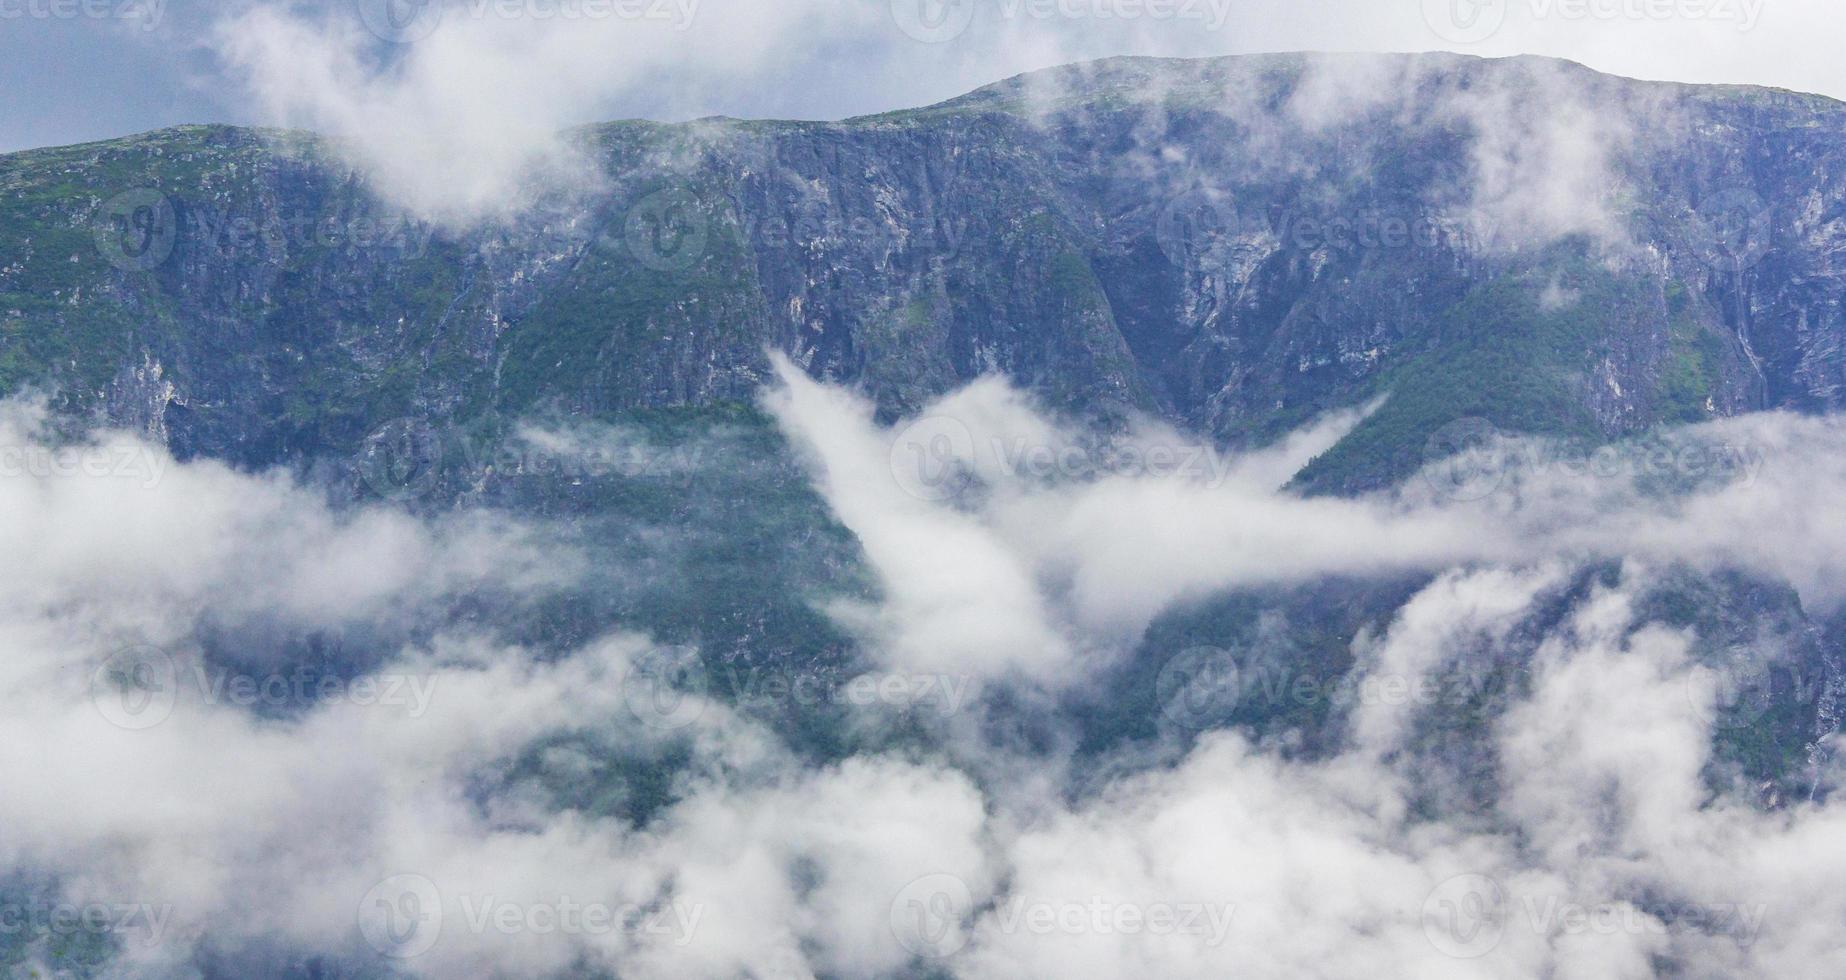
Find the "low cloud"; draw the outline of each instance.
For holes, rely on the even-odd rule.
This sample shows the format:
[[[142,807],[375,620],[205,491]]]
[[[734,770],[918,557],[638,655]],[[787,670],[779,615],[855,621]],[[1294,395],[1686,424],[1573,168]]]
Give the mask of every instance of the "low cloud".
[[[783,365],[766,401],[884,586],[877,601],[836,609],[875,662],[979,679],[966,710],[903,747],[853,741],[837,760],[806,761],[774,731],[699,690],[662,688],[659,667],[681,656],[629,631],[551,651],[452,626],[393,650],[365,676],[416,678],[427,697],[393,699],[344,688],[280,717],[182,683],[145,726],[119,698],[151,694],[121,648],[156,644],[181,668],[210,661],[193,636],[201,620],[266,611],[291,622],[378,622],[471,589],[546,596],[574,566],[524,558],[558,530],[464,513],[426,519],[374,508],[338,510],[281,474],[246,475],[104,432],[67,446],[138,447],[161,464],[153,486],[80,471],[0,482],[14,543],[44,559],[0,610],[7,648],[0,760],[14,777],[0,803],[0,866],[48,881],[46,900],[160,910],[157,942],[123,925],[114,965],[123,974],[185,977],[207,958],[252,969],[305,953],[417,975],[569,975],[589,968],[660,977],[874,975],[933,967],[959,977],[1168,975],[1606,976],[1835,975],[1840,814],[1826,801],[1766,812],[1710,767],[1724,685],[1687,632],[1650,623],[1640,611],[1669,566],[1786,576],[1822,602],[1836,541],[1824,516],[1846,455],[1833,421],[1772,414],[1675,432],[1685,446],[1748,443],[1763,452],[1756,469],[1674,475],[1520,463],[1483,498],[1458,500],[1440,467],[1393,491],[1353,500],[1303,499],[1288,476],[1350,432],[1365,412],[1336,415],[1266,450],[1212,453],[1151,422],[1103,438],[1066,425],[992,378],[886,427],[863,399]],[[1442,700],[1361,700],[1337,720],[1345,740],[1312,757],[1238,729],[1206,731],[1189,745],[1122,744],[1081,759],[1076,720],[1043,709],[1135,656],[1146,623],[1177,604],[1251,587],[1406,573],[1426,578],[1393,615],[1353,641],[1353,679],[1403,688],[1500,662],[1527,679],[1465,719]],[[647,815],[569,802],[566,785],[630,786],[608,768],[633,763],[670,785]],[[529,441],[599,458],[632,442],[631,433],[529,428]],[[16,445],[57,448],[41,408],[12,403],[0,427]],[[1462,785],[1484,800],[1473,808],[1430,807]],[[1450,765],[1459,740],[1481,769]],[[1020,739],[1006,719],[1047,728]],[[1428,725],[1451,728],[1429,755]]]
[[[568,138],[566,128],[603,119],[597,110],[615,97],[663,84],[663,79],[698,69],[719,77],[747,77],[798,38],[810,40],[840,21],[814,2],[766,5],[722,0],[683,0],[673,3],[551,4],[476,0],[405,4],[381,2],[355,4],[362,17],[340,4],[316,17],[270,3],[246,8],[217,22],[213,44],[268,121],[311,130],[330,137],[336,150],[369,175],[380,194],[430,219],[457,226],[514,216],[546,194],[596,191],[601,178],[597,150]]]
[[[1437,458],[1399,489],[1353,498],[1307,497],[1283,488],[1289,477],[1359,422],[1363,413],[1340,413],[1267,449],[1237,455],[1150,424],[1101,442],[1029,409],[1025,396],[993,378],[979,382],[887,428],[872,423],[870,407],[850,394],[818,387],[785,367],[776,413],[793,438],[813,451],[823,474],[821,489],[846,524],[868,542],[916,528],[943,551],[977,547],[1007,586],[968,588],[970,594],[1005,604],[992,613],[1008,623],[1043,622],[1053,610],[1084,634],[1131,637],[1172,604],[1234,588],[1302,582],[1325,576],[1430,572],[1465,563],[1639,558],[1715,570],[1730,566],[1792,581],[1811,602],[1827,607],[1841,599],[1839,551],[1846,534],[1828,500],[1846,486],[1846,429],[1836,420],[1771,413],[1689,427],[1657,438],[1585,449],[1542,438],[1495,436],[1460,461],[1481,468],[1464,492],[1454,484],[1453,459]],[[893,548],[886,563],[867,545],[892,590],[928,589],[929,569],[942,567],[923,546]],[[943,600],[960,613],[979,618],[984,603]],[[943,587],[956,588],[971,580],[948,575]]]

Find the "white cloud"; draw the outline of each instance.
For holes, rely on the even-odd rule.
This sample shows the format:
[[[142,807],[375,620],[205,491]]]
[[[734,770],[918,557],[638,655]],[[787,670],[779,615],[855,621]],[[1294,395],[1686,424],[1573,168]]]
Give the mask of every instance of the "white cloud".
[[[1578,5],[1512,1],[1487,8],[1507,12],[1500,30],[1477,44],[1447,39],[1436,1],[1341,2],[1313,10],[1275,0],[1226,4],[1013,3],[972,0],[967,27],[936,43],[916,40],[901,28],[920,0],[855,0],[766,4],[733,0],[685,0],[664,4],[439,0],[440,18],[412,18],[409,44],[382,42],[345,3],[313,15],[280,3],[241,4],[218,15],[209,41],[242,96],[264,122],[313,129],[332,137],[389,198],[428,216],[460,223],[516,213],[537,195],[554,190],[594,190],[601,174],[595,151],[573,146],[560,132],[579,124],[629,117],[682,118],[704,115],[833,118],[929,104],[1018,73],[1114,55],[1197,57],[1277,51],[1449,51],[1494,57],[1535,54],[1573,59],[1618,74],[1701,82],[1745,81],[1846,95],[1846,83],[1823,44],[1833,13],[1822,0],[1741,0],[1734,4],[1671,4],[1672,17],[1656,15],[1662,4],[1589,4],[1608,16],[1573,16]],[[1543,99],[1497,89],[1452,94],[1447,108],[1477,133],[1473,202],[1479,214],[1519,236],[1586,232],[1611,243],[1622,241],[1607,157],[1660,122],[1629,118],[1654,106],[1617,106],[1569,69],[1529,63],[1518,73],[1544,88]],[[1286,111],[1291,122],[1312,127],[1401,102],[1414,93],[1420,70],[1366,58],[1318,58]],[[1250,122],[1248,92],[1226,90],[1225,109]],[[1757,13],[1747,20],[1682,12],[1724,7]]]
[[[930,407],[948,454],[979,478],[924,497],[893,447],[911,427],[879,427],[864,401],[786,366],[769,402],[887,587],[879,607],[861,611],[870,656],[997,676],[1024,700],[1072,686],[1133,649],[1141,624],[1172,603],[1230,588],[1419,568],[1432,577],[1380,636],[1354,646],[1362,677],[1415,679],[1523,657],[1531,684],[1465,736],[1496,771],[1466,776],[1489,796],[1479,813],[1428,810],[1459,774],[1395,751],[1437,705],[1360,703],[1345,747],[1321,758],[1215,731],[1170,765],[1121,755],[1078,761],[1064,732],[1034,743],[960,727],[909,748],[807,765],[767,729],[713,702],[672,731],[637,718],[624,679],[653,646],[620,633],[570,651],[534,651],[452,631],[394,654],[373,673],[428,680],[427,702],[371,704],[336,699],[274,718],[182,686],[167,718],[141,730],[112,723],[90,686],[97,666],[123,642],[167,643],[182,668],[202,661],[186,637],[199,616],[269,612],[305,622],[375,621],[486,583],[516,592],[556,588],[556,579],[469,555],[517,556],[552,532],[540,525],[469,544],[479,519],[424,521],[385,511],[338,512],[283,477],[239,474],[106,434],[89,446],[151,453],[163,474],[152,484],[70,474],[0,481],[6,535],[44,560],[2,603],[0,766],[14,775],[0,801],[0,865],[55,875],[65,901],[134,900],[172,909],[165,942],[123,950],[122,971],[184,976],[196,943],[300,949],[370,960],[359,900],[382,881],[414,873],[436,890],[442,935],[401,967],[415,975],[548,975],[591,964],[646,976],[869,975],[901,969],[918,953],[904,915],[923,914],[951,976],[1189,976],[1648,977],[1662,960],[1690,975],[1836,975],[1840,817],[1829,803],[1762,813],[1731,787],[1705,785],[1717,680],[1690,655],[1692,638],[1637,619],[1650,568],[1678,561],[1827,580],[1840,438],[1833,421],[1767,416],[1693,429],[1684,441],[1760,445],[1762,466],[1666,496],[1640,478],[1532,465],[1482,505],[1453,503],[1410,489],[1354,501],[1304,500],[1283,488],[1287,475],[1359,421],[1349,414],[1257,453],[1159,464],[1178,436],[1145,424],[1109,443],[1066,430],[994,379]],[[687,753],[670,798],[646,825],[560,807],[541,779],[514,777],[517,761],[539,751],[559,778],[592,780],[609,757],[653,758],[669,744]],[[537,928],[567,900],[655,910],[660,928],[557,933]],[[1631,557],[1619,582],[1581,594],[1561,587],[1581,561]],[[1,417],[15,446],[41,442],[39,415],[15,405]],[[1033,473],[1016,440],[1051,449],[1052,471]],[[408,551],[409,573],[365,543],[375,537]]]
[[[1019,671],[1045,679],[1071,667],[1072,649],[1051,625],[1029,566],[976,518],[913,496],[893,477],[891,444],[872,420],[872,406],[846,392],[816,384],[783,359],[776,360],[782,387],[767,400],[769,409],[818,467],[818,481],[841,522],[854,532],[883,583],[889,599],[863,626],[874,626],[890,645],[879,657],[908,669],[966,672],[989,677]],[[1011,395],[998,387],[985,389],[981,415],[994,420],[1013,416]]]
[[[1239,587],[1411,570],[1437,571],[1456,564],[1635,558],[1707,568],[1736,567],[1792,581],[1808,599],[1825,607],[1839,601],[1846,528],[1829,500],[1846,485],[1846,428],[1837,419],[1765,414],[1689,427],[1658,441],[1575,449],[1547,439],[1502,439],[1477,453],[1486,481],[1480,494],[1443,494],[1442,460],[1398,490],[1356,498],[1306,497],[1279,488],[1289,475],[1359,422],[1360,414],[1339,414],[1267,450],[1237,456],[1152,425],[1102,443],[1033,413],[1021,395],[996,378],[977,382],[882,431],[871,422],[870,408],[846,393],[820,389],[785,367],[777,417],[821,467],[821,491],[863,542],[894,593],[933,610],[917,618],[931,624],[1004,620],[1032,632],[1131,640],[1155,615],[1176,603]],[[982,556],[945,575],[948,553]],[[941,657],[956,660],[965,640],[933,646]],[[952,496],[959,473],[976,482],[974,491]],[[1070,618],[1066,628],[1046,619],[1053,611]]]
[[[1400,680],[1410,689],[1438,670],[1455,665],[1445,659],[1456,655],[1463,647],[1478,649],[1485,643],[1489,649],[1505,640],[1509,631],[1527,614],[1535,598],[1560,584],[1564,570],[1555,564],[1528,571],[1493,568],[1472,572],[1453,571],[1443,574],[1402,607],[1387,634],[1376,644],[1362,644],[1359,668],[1371,676]],[[1412,714],[1406,704],[1382,698],[1356,704],[1352,721],[1355,750],[1382,757],[1396,747]]]
[[[798,40],[813,44],[839,21],[821,4],[810,2],[764,4],[726,0],[688,0],[683,4],[602,4],[608,15],[570,18],[553,15],[559,4],[472,0],[416,5],[419,40],[396,47],[384,44],[345,9],[313,18],[267,4],[239,11],[217,23],[215,45],[266,117],[277,124],[309,129],[331,136],[387,197],[430,218],[460,224],[516,214],[546,192],[594,191],[600,178],[595,149],[573,144],[562,131],[569,126],[600,120],[595,110],[612,95],[671,85],[678,72],[734,80],[775,64],[779,53]],[[391,48],[391,58],[380,62],[379,48]]]
[[[256,616],[295,628],[388,623],[412,609],[484,588],[538,596],[575,580],[581,563],[535,528],[480,513],[423,521],[389,510],[336,511],[282,474],[242,475],[213,462],[175,462],[162,449],[114,432],[66,445],[73,455],[53,456],[42,405],[12,402],[0,409],[0,442],[34,463],[0,481],[0,535],[38,561],[17,571],[1,609],[0,762],[12,775],[0,804],[0,867],[52,876],[58,902],[146,905],[160,921],[113,931],[125,943],[114,968],[139,976],[184,976],[200,939],[222,951],[253,944],[372,959],[365,897],[403,874],[428,882],[440,912],[440,937],[400,965],[416,975],[548,975],[584,962],[623,965],[656,977],[733,975],[774,949],[818,945],[835,969],[871,973],[898,965],[905,953],[887,942],[888,912],[861,900],[944,866],[973,881],[984,875],[981,794],[961,775],[893,758],[859,757],[827,770],[803,771],[772,734],[705,700],[676,727],[642,713],[630,676],[655,653],[646,639],[619,634],[551,656],[454,631],[392,654],[359,678],[301,678],[290,665],[227,672],[196,646],[201,622]],[[493,783],[527,753],[562,740],[593,773],[611,756],[654,760],[671,744],[690,751],[678,802],[645,831],[617,819],[563,811],[531,780]],[[639,919],[575,931],[558,925],[571,906],[616,909]],[[131,678],[110,673],[127,646],[145,654]],[[136,473],[87,473],[84,460],[132,463]],[[820,877],[803,890],[791,876],[806,861]],[[0,900],[10,930],[19,922],[11,893]],[[256,700],[240,700],[238,681],[255,680]],[[294,709],[278,717],[251,708],[266,704]]]

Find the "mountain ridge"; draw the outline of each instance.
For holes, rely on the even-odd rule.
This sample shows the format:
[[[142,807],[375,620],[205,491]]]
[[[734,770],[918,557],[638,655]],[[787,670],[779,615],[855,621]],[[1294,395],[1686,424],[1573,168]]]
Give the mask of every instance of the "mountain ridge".
[[[1117,55],[1060,64],[1027,71],[990,82],[940,101],[834,118],[744,117],[721,114],[682,120],[625,117],[578,123],[560,131],[566,134],[589,133],[603,128],[628,126],[689,127],[716,124],[809,126],[857,124],[966,105],[971,108],[981,101],[1033,80],[1065,75],[1092,79],[1097,71],[1138,66],[1193,66],[1200,67],[1265,64],[1271,67],[1299,68],[1312,61],[1416,60],[1435,63],[1448,62],[1451,67],[1523,62],[1566,67],[1603,78],[1642,85],[1720,93],[1750,93],[1788,96],[1846,108],[1846,100],[1815,92],[1756,83],[1698,82],[1643,78],[1604,71],[1572,59],[1532,54],[1485,56],[1442,51],[1412,52],[1323,51],[1299,50],[1197,57]],[[310,129],[267,125],[218,122],[181,123],[70,144],[51,144],[0,152],[0,158],[109,146],[169,135],[206,134],[214,130],[331,144],[335,139]]]
[[[1459,412],[1507,429],[1597,440],[1758,408],[1831,409],[1846,396],[1846,354],[1834,305],[1846,289],[1831,260],[1846,152],[1830,124],[1841,103],[1774,90],[1625,80],[1553,58],[1281,54],[1202,59],[1112,58],[1006,78],[935,106],[843,120],[597,123],[572,131],[595,167],[593,187],[550,192],[504,224],[457,230],[427,224],[372,191],[362,173],[313,133],[207,126],[1,156],[0,273],[0,390],[50,384],[67,405],[169,438],[178,450],[260,466],[351,454],[375,428],[396,417],[515,416],[542,406],[591,414],[748,400],[767,377],[762,351],[778,349],[821,376],[862,385],[890,418],[985,372],[1006,372],[1054,407],[1108,419],[1145,412],[1232,444],[1270,439],[1317,413],[1394,396],[1310,481],[1329,489],[1381,486],[1421,464],[1421,445]],[[152,267],[115,268],[96,229],[110,203],[143,188],[169,203],[175,226]],[[297,228],[378,220],[414,230],[402,247],[321,241]],[[258,357],[265,369],[237,379],[197,355],[202,344]],[[1532,224],[1548,208],[1577,222],[1552,229]],[[1588,295],[1593,316],[1556,301]],[[655,250],[697,240],[698,254]]]

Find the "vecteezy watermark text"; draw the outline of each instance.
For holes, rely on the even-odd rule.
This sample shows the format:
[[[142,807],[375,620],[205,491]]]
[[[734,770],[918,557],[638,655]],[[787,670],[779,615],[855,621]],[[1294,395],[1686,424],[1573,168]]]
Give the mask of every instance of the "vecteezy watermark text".
[[[1049,443],[1015,436],[988,439],[987,458],[997,463],[1003,472],[1020,479],[1036,482],[1089,481],[1112,477],[1179,478],[1210,487],[1222,485],[1234,470],[1234,458],[1210,445],[1196,443],[1131,440]],[[975,461],[980,450],[974,432],[956,417],[938,415],[915,420],[894,434],[889,450],[890,472],[901,489],[919,499],[935,501],[949,499],[974,479]]]
[[[1476,959],[1492,953],[1510,930],[1522,930],[1541,937],[1596,935],[1698,935],[1727,937],[1744,949],[1755,944],[1768,912],[1767,904],[1736,902],[1625,901],[1615,900],[1584,902],[1556,895],[1513,897],[1499,881],[1487,875],[1465,874],[1446,880],[1429,893],[1423,908],[1424,935],[1443,954],[1460,959]]]
[[[297,250],[322,250],[369,255],[387,261],[412,261],[426,254],[435,226],[396,213],[327,215],[281,209],[223,209],[190,204],[182,208],[169,196],[153,188],[135,188],[116,195],[104,202],[91,219],[91,229],[99,256],[124,272],[150,273],[168,262],[182,241],[222,257],[257,254],[275,261]]]
[[[0,445],[0,478],[67,479],[71,478],[112,479],[134,482],[144,489],[151,489],[159,483],[172,459],[163,452],[148,446],[127,443],[112,445],[83,445],[56,447],[33,445]]]
[[[975,21],[977,6],[991,5],[993,15],[1006,22],[1069,20],[1120,21],[1189,21],[1199,23],[1204,30],[1215,31],[1225,26],[1232,8],[1232,0],[891,0],[892,17],[901,31],[909,37],[927,43],[943,43],[962,35]]]
[[[1734,24],[1740,32],[1752,31],[1759,22],[1768,0],[1421,0],[1424,19],[1432,31],[1443,40],[1459,44],[1477,44],[1495,36],[1506,24],[1513,9],[1523,6],[1533,21],[1662,23],[1673,21],[1699,21]]]
[[[831,707],[925,713],[948,717],[962,710],[978,692],[972,676],[935,673],[884,672],[838,675],[808,670],[731,666],[708,672],[695,649],[682,647],[655,648],[638,657],[623,680],[623,697],[633,715],[650,728],[669,730],[684,727],[702,717],[715,684],[728,689],[736,705],[747,710],[794,708],[810,710]]]
[[[783,705],[813,708],[831,705],[865,708],[878,707],[901,710],[925,709],[948,717],[964,707],[974,692],[975,678],[965,675],[890,672],[861,674],[842,679],[811,671],[744,669],[732,667],[721,672],[741,706],[762,708]]]
[[[396,44],[410,44],[425,39],[445,23],[495,20],[579,23],[615,21],[663,24],[678,32],[688,30],[696,18],[699,0],[353,0],[361,21],[379,39]]]
[[[1127,902],[1096,895],[1073,899],[1034,895],[1014,895],[997,902],[977,923],[981,930],[1003,935],[1052,936],[1149,936],[1192,942],[1214,949],[1227,941],[1235,911],[1234,904],[1187,901]],[[906,885],[891,902],[889,920],[893,935],[908,952],[926,958],[945,958],[963,949],[975,927],[972,891],[963,879],[951,874],[940,873],[923,876]]]
[[[1344,711],[1363,706],[1417,707],[1460,706],[1481,700],[1506,679],[1491,671],[1461,669],[1412,675],[1357,670],[1318,676],[1288,663],[1243,663],[1237,652],[1221,647],[1193,646],[1167,659],[1154,679],[1160,725],[1172,731],[1199,732],[1227,725],[1240,710],[1255,708],[1265,712],[1322,708]]]
[[[771,251],[797,250],[810,253],[825,250],[889,252],[900,250],[927,252],[932,259],[948,259],[960,253],[968,220],[940,221],[925,229],[904,228],[876,215],[843,213],[834,207],[807,208],[794,213],[746,211],[736,217],[738,239],[750,248]],[[683,184],[675,183],[643,194],[631,204],[619,225],[620,247],[645,267],[661,272],[683,272],[705,256],[717,232],[713,211],[707,199]]]
[[[100,714],[115,726],[136,732],[157,726],[170,717],[184,690],[190,689],[201,703],[255,710],[281,710],[311,705],[349,704],[358,707],[383,707],[403,710],[411,718],[421,717],[429,708],[435,692],[437,676],[386,671],[346,678],[297,667],[292,670],[255,673],[195,662],[182,665],[179,659],[156,647],[142,645],[119,650],[95,670],[90,681],[90,699]]]
[[[24,902],[0,901],[0,937],[65,938],[83,935],[105,937],[118,937],[132,944],[150,947],[159,945],[165,935],[171,914],[171,906],[147,903],[93,902],[76,903],[38,900]]]
[[[164,16],[167,0],[0,0],[0,22],[15,20],[58,21],[90,20],[94,21],[113,20],[138,22],[143,30],[152,31],[158,28]]]
[[[708,446],[695,440],[665,446],[651,441],[642,433],[613,426],[596,426],[564,431],[523,424],[510,433],[479,431],[453,425],[438,425],[420,417],[404,417],[387,422],[371,432],[360,447],[355,469],[360,485],[380,498],[401,502],[429,494],[440,488],[445,470],[458,470],[474,476],[490,473],[501,479],[559,479],[577,481],[604,479],[659,479],[690,476],[704,465]]]
[[[1363,211],[1347,214],[1326,214],[1289,213],[1280,217],[1280,237],[1285,244],[1307,252],[1327,248],[1344,251],[1367,250],[1405,250],[1475,252],[1483,250],[1486,237],[1481,229],[1433,215]]]
[[[1435,431],[1425,443],[1423,477],[1440,497],[1453,501],[1483,500],[1520,479],[1548,475],[1605,480],[1670,478],[1694,480],[1712,478],[1730,480],[1745,488],[1754,486],[1768,460],[1761,447],[1688,441],[1674,442],[1641,441],[1585,446],[1552,440],[1508,437],[1485,419],[1470,417],[1452,421]]]
[[[187,210],[188,225],[209,246],[224,256],[253,252],[260,247],[272,254],[284,254],[291,249],[311,248],[378,252],[402,259],[416,259],[425,255],[434,226],[399,216],[373,216],[361,214],[348,217],[325,216],[287,210],[254,214],[199,207]]]
[[[446,926],[452,924],[471,934],[593,937],[619,935],[664,941],[681,947],[691,944],[706,910],[701,903],[675,901],[619,902],[560,895],[539,900],[514,900],[494,894],[453,894],[446,897],[433,880],[420,874],[397,874],[376,883],[361,899],[356,910],[360,933],[374,950],[387,958],[403,960],[420,956],[436,946]]]

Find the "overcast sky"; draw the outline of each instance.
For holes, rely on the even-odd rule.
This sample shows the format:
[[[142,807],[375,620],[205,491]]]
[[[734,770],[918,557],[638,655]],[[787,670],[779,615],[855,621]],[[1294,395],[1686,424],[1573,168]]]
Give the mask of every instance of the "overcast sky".
[[[511,43],[511,52],[547,52],[529,64],[501,64],[533,75],[564,106],[541,114],[546,121],[582,122],[625,117],[676,119],[718,114],[748,117],[834,118],[934,102],[1007,75],[1076,60],[1120,54],[1192,56],[1287,50],[1450,50],[1485,55],[1532,53],[1571,58],[1610,72],[1649,78],[1767,84],[1846,97],[1837,0],[947,0],[453,0],[439,18],[416,19],[417,0],[0,0],[0,82],[7,92],[0,118],[0,150],[72,143],[189,122],[292,122],[231,52],[248,39],[249,12],[261,7],[348,43],[367,71],[387,75],[456,24],[513,39],[566,30],[586,39],[562,60],[540,46]],[[369,19],[380,25],[390,5],[412,11],[409,43],[388,43],[355,28]]]

